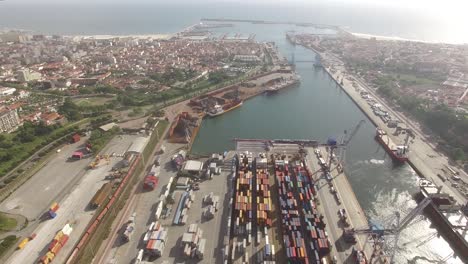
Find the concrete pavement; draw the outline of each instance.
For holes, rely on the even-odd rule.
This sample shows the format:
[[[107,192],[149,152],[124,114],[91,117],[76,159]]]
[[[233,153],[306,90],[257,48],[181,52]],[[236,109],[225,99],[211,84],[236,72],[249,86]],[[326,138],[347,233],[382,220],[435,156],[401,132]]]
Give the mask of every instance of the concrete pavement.
[[[103,180],[112,168],[122,158],[111,158],[109,164],[103,162],[96,169],[85,171],[73,187],[71,191],[65,193],[66,197],[57,201],[60,206],[56,218],[46,220],[40,223],[34,231],[37,235],[35,239],[28,243],[24,249],[16,252],[10,257],[6,263],[34,263],[43,255],[47,252],[47,247],[55,235],[65,224],[69,223],[73,225],[73,230],[68,241],[54,260],[54,262],[63,263],[77,241],[93,216],[96,210],[89,210],[88,207],[89,202],[100,187],[107,181]],[[124,153],[136,136],[123,136],[114,138],[101,153]],[[85,160],[87,165],[91,160]],[[34,195],[39,196],[37,192]]]

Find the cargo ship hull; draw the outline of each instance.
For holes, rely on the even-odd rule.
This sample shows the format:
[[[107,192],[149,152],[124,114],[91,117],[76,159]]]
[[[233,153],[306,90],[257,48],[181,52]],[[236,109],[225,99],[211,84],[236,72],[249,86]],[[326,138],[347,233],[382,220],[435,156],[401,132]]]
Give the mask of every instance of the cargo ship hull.
[[[241,101],[225,106],[222,111],[216,113],[208,112],[207,115],[211,117],[215,117],[223,114],[230,111],[235,109],[243,105],[243,101]]]
[[[268,95],[272,95],[278,93],[279,91],[284,89],[290,87],[294,86],[300,82],[299,80],[296,80],[292,82],[281,86],[275,87],[271,87],[265,90],[265,93]]]
[[[402,155],[397,153],[397,147],[386,134],[382,130],[378,129],[377,128],[377,133],[375,137],[378,142],[382,145],[387,152],[391,156],[393,160],[399,163],[403,163],[409,160],[407,155]]]

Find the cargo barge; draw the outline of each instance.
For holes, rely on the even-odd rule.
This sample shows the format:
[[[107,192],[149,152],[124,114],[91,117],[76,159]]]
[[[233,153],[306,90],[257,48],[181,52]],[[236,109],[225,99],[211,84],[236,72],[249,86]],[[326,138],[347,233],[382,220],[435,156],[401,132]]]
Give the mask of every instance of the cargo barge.
[[[242,106],[243,102],[242,100],[236,100],[223,106],[216,104],[213,108],[206,112],[207,115],[211,117],[215,117],[218,116]]]
[[[377,128],[376,133],[376,139],[385,149],[390,155],[394,161],[401,163],[408,161],[408,146],[406,145],[399,145],[395,144],[391,138],[389,137],[385,131],[379,128]]]
[[[291,79],[284,81],[282,81],[276,84],[265,89],[265,93],[268,95],[275,94],[279,92],[281,90],[290,87],[294,86],[300,83],[300,77],[296,75],[296,76],[291,78]]]
[[[456,204],[454,198],[444,193],[440,193],[438,187],[427,181],[421,181],[420,186],[420,191],[415,196],[416,201],[419,203],[426,197],[431,197],[432,201],[424,210],[424,212],[431,220],[431,221],[440,233],[451,246],[454,251],[454,254],[462,259],[464,263],[468,263],[468,235],[466,231],[468,227],[468,219],[464,212],[462,212],[463,207]],[[465,206],[464,205],[466,211],[466,204]]]

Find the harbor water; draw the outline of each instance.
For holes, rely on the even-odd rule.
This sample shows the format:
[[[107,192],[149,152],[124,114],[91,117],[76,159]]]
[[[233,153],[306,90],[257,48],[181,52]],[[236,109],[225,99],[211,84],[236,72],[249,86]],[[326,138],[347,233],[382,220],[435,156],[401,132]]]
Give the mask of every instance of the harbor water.
[[[193,153],[204,153],[221,152],[234,148],[233,138],[304,139],[313,139],[325,142],[330,137],[341,137],[345,130],[351,131],[361,119],[367,120],[346,148],[345,169],[358,199],[369,218],[386,224],[392,221],[395,211],[404,215],[417,205],[411,195],[418,191],[418,177],[409,165],[396,166],[380,144],[374,138],[376,129],[349,97],[336,84],[325,71],[319,68],[314,68],[312,63],[298,62],[295,69],[301,78],[301,84],[296,87],[287,88],[274,95],[261,95],[244,102],[243,106],[215,118],[208,118],[204,120],[192,148]],[[453,251],[445,240],[439,236],[428,220],[421,216],[400,235],[396,256],[396,263],[461,263],[461,261],[452,257]],[[274,25],[258,25],[238,23],[236,27],[219,30],[232,34],[255,34],[258,41],[274,41],[282,54],[288,58],[303,61],[314,60],[315,53],[302,47],[292,45],[285,39],[285,32],[291,30],[333,35],[333,32],[301,27]]]

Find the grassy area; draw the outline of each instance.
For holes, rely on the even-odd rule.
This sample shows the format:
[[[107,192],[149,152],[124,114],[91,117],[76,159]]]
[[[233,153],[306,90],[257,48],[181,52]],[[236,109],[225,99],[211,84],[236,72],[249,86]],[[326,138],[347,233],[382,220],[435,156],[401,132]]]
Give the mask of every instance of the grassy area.
[[[15,132],[10,134],[3,134],[2,137],[0,149],[0,154],[2,158],[0,165],[0,177],[12,170],[22,162],[51,142],[60,138],[70,133],[74,132],[76,127],[88,121],[87,119],[83,119],[52,130],[51,132],[45,133],[39,135],[28,132],[30,134],[25,133],[22,128]],[[27,141],[23,138],[30,137]]]
[[[113,97],[99,97],[81,98],[73,99],[72,101],[76,104],[81,107],[94,106],[102,105],[111,101],[116,98],[115,96]]]
[[[16,236],[12,235],[10,235],[3,239],[0,243],[0,257],[4,255],[11,247],[15,245],[18,239]]]
[[[0,213],[0,231],[10,231],[15,229],[17,225],[17,223],[16,219],[12,218],[9,217],[4,214]]]
[[[417,75],[403,74],[394,74],[393,76],[395,80],[396,80],[403,86],[423,85],[435,85],[439,84],[439,82],[428,78],[416,76]]]
[[[113,206],[103,218],[101,224],[96,229],[95,233],[92,234],[85,246],[81,249],[74,263],[91,263],[103,241],[107,238],[111,232],[111,227],[118,214],[123,208],[128,199],[135,184],[137,184],[139,180],[139,176],[143,171],[146,165],[140,162],[137,166],[133,174],[125,188],[120,198],[115,202]],[[161,120],[156,130],[152,135],[150,140],[143,152],[143,161],[147,161],[156,145],[160,140],[163,133],[169,124],[167,121],[162,121]],[[98,217],[100,211],[94,214]]]

